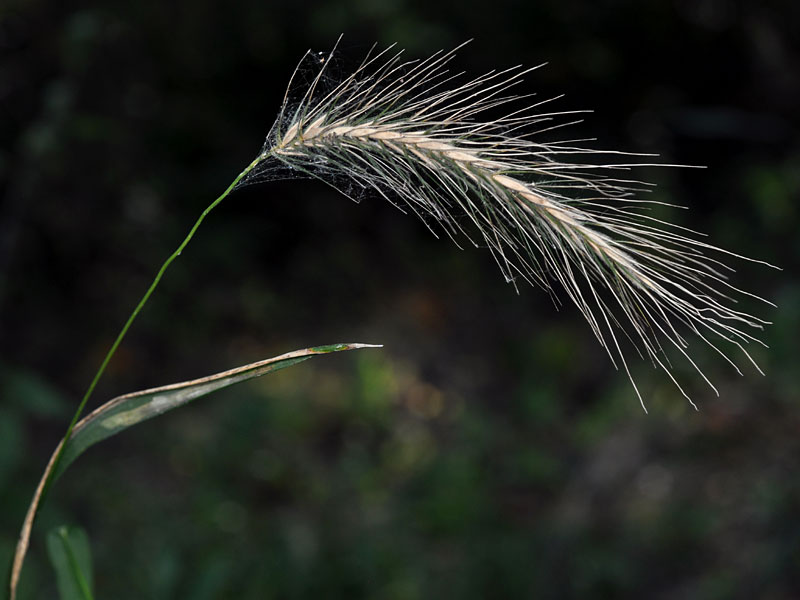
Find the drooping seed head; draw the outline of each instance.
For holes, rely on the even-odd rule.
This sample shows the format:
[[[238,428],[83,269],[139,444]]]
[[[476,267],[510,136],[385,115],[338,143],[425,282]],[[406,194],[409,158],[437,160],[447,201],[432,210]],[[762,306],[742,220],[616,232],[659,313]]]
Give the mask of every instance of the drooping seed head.
[[[636,391],[620,341],[627,341],[634,351],[661,367],[689,399],[671,372],[670,353],[685,358],[716,392],[689,354],[688,333],[714,349],[739,372],[728,351],[734,348],[755,365],[744,345],[758,341],[750,332],[768,322],[732,308],[731,292],[756,297],[732,286],[721,270],[731,270],[713,254],[750,260],[701,241],[699,234],[647,215],[648,206],[657,203],[640,198],[648,185],[619,175],[647,162],[610,162],[609,158],[638,155],[581,148],[570,142],[537,142],[534,135],[566,124],[556,120],[572,113],[539,113],[544,102],[530,103],[528,96],[507,94],[531,70],[518,67],[491,72],[463,82],[445,68],[458,48],[418,61],[406,61],[390,47],[380,52],[371,51],[352,73],[331,84],[327,79],[330,60],[325,60],[309,83],[293,96],[298,87],[291,82],[284,103],[261,152],[265,165],[275,160],[296,172],[319,178],[346,192],[350,184],[375,191],[402,210],[414,212],[435,234],[437,225],[455,239],[461,235],[492,252],[507,281],[523,280],[554,293],[560,287],[580,310],[615,366],[623,365]],[[508,113],[494,117],[504,107]]]

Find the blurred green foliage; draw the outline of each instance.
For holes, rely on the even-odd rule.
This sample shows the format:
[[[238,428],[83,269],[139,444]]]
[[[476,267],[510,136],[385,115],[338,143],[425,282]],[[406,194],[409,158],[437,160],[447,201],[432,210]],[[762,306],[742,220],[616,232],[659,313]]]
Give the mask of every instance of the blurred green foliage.
[[[55,571],[58,585],[59,600],[93,600],[93,577],[90,544],[86,532],[81,528],[62,526],[50,531],[47,536],[47,548],[51,563]]]
[[[339,340],[385,343],[380,353],[327,357],[274,375],[147,424],[88,452],[53,489],[37,527],[20,599],[55,598],[57,584],[45,556],[44,532],[65,522],[85,526],[92,544],[97,598],[528,598],[794,598],[800,588],[800,428],[797,336],[800,329],[798,202],[800,189],[798,4],[789,0],[668,2],[421,2],[417,0],[288,2],[85,2],[70,6],[47,0],[10,0],[0,7],[0,214],[0,557],[6,565],[36,480],[93,371],[151,276],[203,207],[253,158],[271,122],[294,64],[307,47],[326,50],[343,31],[342,55],[357,61],[371,44],[397,42],[416,58],[475,37],[454,64],[470,72],[550,61],[519,89],[543,98],[569,92],[553,109],[595,108],[598,114],[557,135],[601,138],[600,146],[663,154],[664,161],[705,165],[705,170],[660,169],[642,175],[658,183],[657,198],[691,207],[667,218],[710,234],[714,244],[782,266],[782,273],[740,262],[732,282],[778,303],[778,309],[747,305],[774,322],[755,353],[768,375],[737,377],[712,352],[695,352],[722,394],[720,400],[698,385],[691,390],[701,409],[695,414],[666,378],[645,364],[633,365],[651,414],[644,416],[624,375],[616,373],[574,309],[556,311],[545,293],[505,286],[490,257],[471,249],[460,251],[374,197],[355,205],[315,182],[278,182],[246,189],[225,201],[171,271],[114,361],[95,400],[232,367],[299,347]]]

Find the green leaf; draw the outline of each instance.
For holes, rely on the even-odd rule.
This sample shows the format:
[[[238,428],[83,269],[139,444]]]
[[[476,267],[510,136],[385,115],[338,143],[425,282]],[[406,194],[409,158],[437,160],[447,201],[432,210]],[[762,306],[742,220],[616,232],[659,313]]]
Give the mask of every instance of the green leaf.
[[[93,600],[93,582],[91,555],[88,537],[86,533],[82,528],[61,526],[50,531],[47,537],[47,547],[49,556],[56,573],[60,600]]]
[[[62,440],[54,452],[42,476],[28,510],[19,539],[11,571],[10,588],[12,599],[15,593],[23,561],[28,548],[32,526],[45,489],[81,454],[91,446],[132,426],[190,402],[217,390],[302,362],[316,355],[363,348],[381,347],[377,345],[353,343],[349,344],[337,344],[307,348],[198,379],[127,394],[110,400],[78,422],[67,440]]]
[[[363,344],[335,344],[304,349],[199,379],[132,393],[111,400],[81,420],[74,429],[52,478],[56,478],[81,454],[89,447],[136,424],[164,413],[217,390],[302,362],[316,355],[374,346]]]

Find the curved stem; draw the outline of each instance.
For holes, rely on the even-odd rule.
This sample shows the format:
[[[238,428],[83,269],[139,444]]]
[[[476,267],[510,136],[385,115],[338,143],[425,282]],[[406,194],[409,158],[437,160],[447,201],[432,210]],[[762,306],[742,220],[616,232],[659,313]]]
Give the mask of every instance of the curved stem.
[[[177,248],[163,263],[149,287],[126,321],[96,372],[74,414],[61,443],[48,468],[51,474],[36,491],[27,513],[19,538],[12,566],[10,581],[10,599],[14,600],[22,565],[29,543],[31,531],[37,510],[53,481],[52,474],[56,472],[64,450],[75,426],[106,368],[134,321],[141,311],[158,285],[169,266],[182,252],[191,240],[199,227],[209,213],[229,195],[246,175],[250,173],[255,167],[270,155],[261,154],[237,176],[221,195],[208,205],[198,218],[185,238]]]
[[[177,248],[165,261],[160,268],[151,284],[125,323],[106,355],[94,376],[81,401],[71,421],[64,438],[68,440],[75,425],[110,361],[132,324],[143,308],[160,282],[164,274],[173,261],[179,256],[191,240],[199,227],[209,213],[229,195],[238,184],[264,157],[260,156],[237,176],[224,192],[209,205],[200,215],[185,238]],[[57,455],[54,467],[55,472],[61,457]],[[45,493],[50,485],[45,486]]]

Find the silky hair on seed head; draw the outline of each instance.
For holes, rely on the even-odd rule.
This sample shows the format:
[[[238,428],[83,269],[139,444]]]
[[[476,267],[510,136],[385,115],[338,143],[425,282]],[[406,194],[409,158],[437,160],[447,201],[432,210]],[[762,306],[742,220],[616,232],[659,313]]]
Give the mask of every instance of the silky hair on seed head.
[[[706,243],[703,235],[648,214],[656,202],[643,198],[650,185],[631,176],[631,169],[644,166],[681,166],[646,162],[648,155],[592,149],[580,145],[588,140],[540,141],[542,133],[569,125],[571,115],[586,111],[548,112],[543,108],[550,100],[534,102],[531,95],[510,94],[534,68],[515,66],[466,80],[446,68],[462,45],[450,51],[440,51],[423,60],[404,60],[402,50],[373,48],[352,72],[331,82],[329,55],[308,53],[293,74],[284,101],[251,173],[241,183],[252,183],[280,166],[297,175],[318,178],[357,200],[352,190],[372,190],[405,212],[416,214],[435,235],[443,231],[457,243],[461,238],[491,251],[507,282],[526,282],[544,289],[558,302],[563,293],[578,307],[615,367],[625,370],[644,409],[645,403],[630,372],[627,356],[631,351],[662,369],[692,405],[697,408],[672,372],[673,360],[685,360],[718,395],[717,390],[691,356],[690,341],[708,345],[741,375],[736,356],[760,369],[747,350],[748,343],[764,344],[753,334],[769,322],[735,308],[737,294],[770,303],[729,283],[727,273],[734,271],[721,259],[738,259],[767,265]],[[318,67],[315,76],[298,87],[302,66],[310,57]]]

